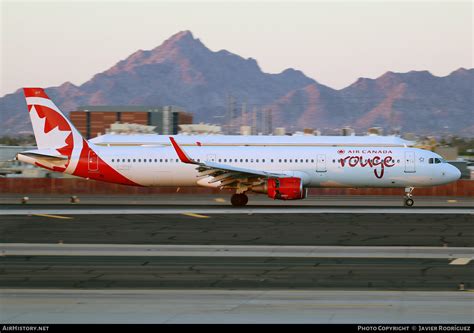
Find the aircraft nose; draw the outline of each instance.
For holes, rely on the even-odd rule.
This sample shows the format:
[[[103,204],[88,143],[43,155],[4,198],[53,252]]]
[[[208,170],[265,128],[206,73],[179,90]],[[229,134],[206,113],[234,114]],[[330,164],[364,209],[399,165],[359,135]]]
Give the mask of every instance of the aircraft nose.
[[[461,175],[461,171],[456,167],[452,165],[449,165],[449,170],[448,174],[450,179],[453,181],[460,179]]]

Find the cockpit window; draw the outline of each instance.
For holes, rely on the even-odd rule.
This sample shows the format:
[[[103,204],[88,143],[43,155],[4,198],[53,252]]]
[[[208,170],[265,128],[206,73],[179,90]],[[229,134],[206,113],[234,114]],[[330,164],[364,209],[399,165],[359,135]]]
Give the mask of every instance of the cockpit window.
[[[429,164],[436,164],[445,163],[445,160],[441,158],[430,158],[429,160]]]

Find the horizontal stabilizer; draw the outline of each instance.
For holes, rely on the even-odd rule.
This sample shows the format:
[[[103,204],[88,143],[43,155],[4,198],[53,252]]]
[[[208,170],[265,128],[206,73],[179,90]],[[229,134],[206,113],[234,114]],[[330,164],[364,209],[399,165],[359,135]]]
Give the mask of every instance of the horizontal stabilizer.
[[[56,149],[40,149],[36,150],[32,150],[21,152],[19,154],[30,157],[37,158],[51,159],[60,160],[67,160],[68,156],[59,154]]]

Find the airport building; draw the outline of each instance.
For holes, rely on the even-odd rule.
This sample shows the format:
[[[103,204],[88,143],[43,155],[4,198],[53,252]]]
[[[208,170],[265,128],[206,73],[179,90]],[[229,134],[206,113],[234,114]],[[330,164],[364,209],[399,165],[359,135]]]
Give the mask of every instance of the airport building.
[[[77,108],[79,110],[70,112],[70,118],[72,122],[81,134],[88,139],[104,134],[109,130],[112,124],[119,123],[124,123],[151,126],[155,126],[155,132],[162,135],[177,134],[179,130],[179,125],[184,124],[192,124],[193,120],[192,114],[187,112],[182,108],[175,106],[85,106]]]

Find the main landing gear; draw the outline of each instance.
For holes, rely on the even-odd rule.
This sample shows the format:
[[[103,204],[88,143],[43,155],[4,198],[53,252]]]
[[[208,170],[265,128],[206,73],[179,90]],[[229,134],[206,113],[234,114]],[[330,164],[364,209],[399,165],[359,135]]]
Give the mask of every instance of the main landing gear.
[[[234,207],[240,207],[245,206],[248,202],[248,198],[246,194],[242,193],[238,194],[238,193],[234,194],[233,194],[231,198],[231,202]]]
[[[405,207],[409,207],[413,206],[414,202],[413,198],[412,197],[412,192],[414,189],[414,187],[407,187],[406,189],[405,187],[404,205]]]

